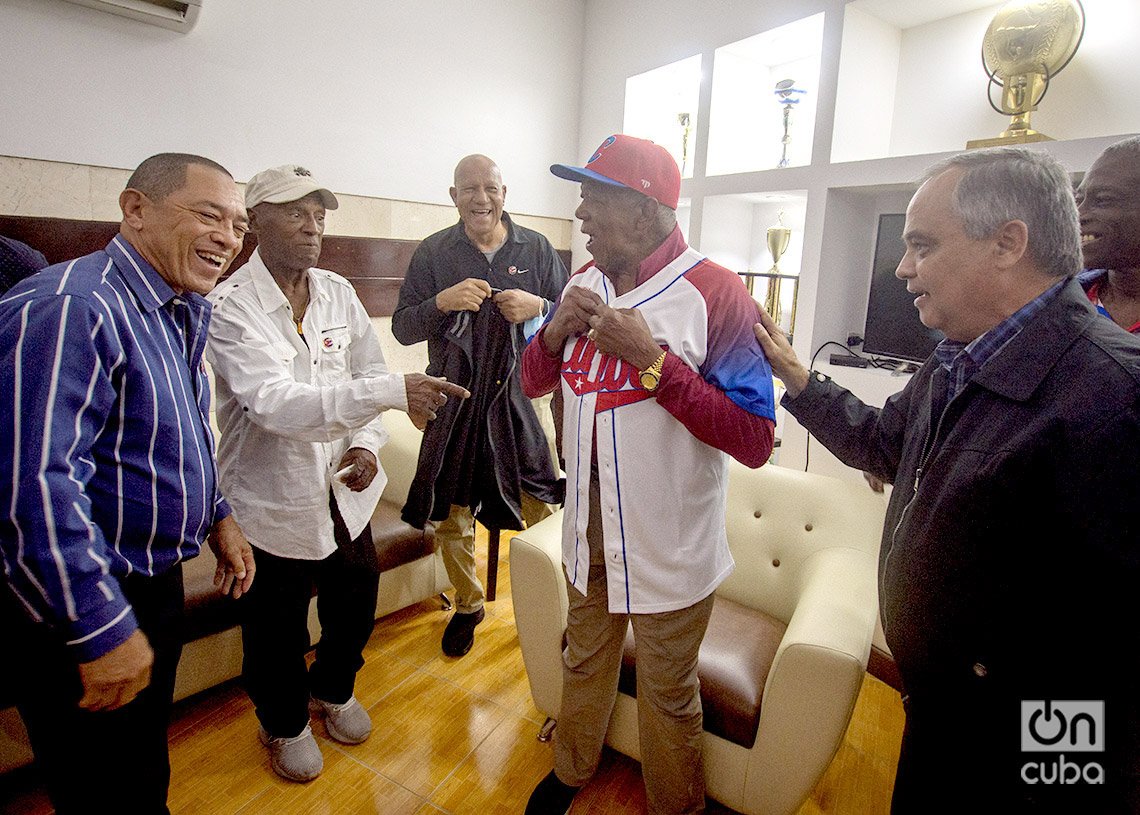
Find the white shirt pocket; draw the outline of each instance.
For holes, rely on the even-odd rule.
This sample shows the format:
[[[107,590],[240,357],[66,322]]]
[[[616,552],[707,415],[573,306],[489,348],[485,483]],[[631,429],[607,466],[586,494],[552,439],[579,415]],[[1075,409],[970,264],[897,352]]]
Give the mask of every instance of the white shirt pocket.
[[[319,340],[321,368],[322,373],[326,378],[337,380],[347,378],[349,349],[351,342],[351,335],[348,326],[341,326],[323,330],[320,335]]]

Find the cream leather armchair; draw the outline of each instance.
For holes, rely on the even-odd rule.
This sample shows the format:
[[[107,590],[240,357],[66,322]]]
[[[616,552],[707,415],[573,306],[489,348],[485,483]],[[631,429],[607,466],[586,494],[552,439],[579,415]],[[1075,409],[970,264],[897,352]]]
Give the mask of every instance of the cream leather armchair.
[[[717,590],[718,603],[701,654],[702,695],[706,711],[704,754],[707,791],[712,798],[746,815],[792,813],[801,805],[823,774],[840,745],[860,689],[877,618],[876,563],[886,501],[862,485],[770,465],[752,471],[732,461],[727,504],[727,534],[737,569]],[[567,610],[567,591],[561,568],[561,512],[512,538],[510,553],[511,582],[518,633],[534,703],[548,717],[557,719],[562,693],[561,650]],[[759,722],[749,747],[709,732],[711,718],[740,722],[738,713],[709,710],[721,702],[706,697],[718,661],[736,662],[735,652],[752,644],[739,634],[741,618],[747,631],[775,631],[775,638],[763,662],[768,675],[755,678]],[[641,760],[635,700],[623,691],[619,695],[605,741],[620,752]],[[738,630],[726,636],[713,630],[730,617]],[[717,655],[717,648],[733,657],[725,661]],[[756,626],[748,625],[748,615],[755,615]]]

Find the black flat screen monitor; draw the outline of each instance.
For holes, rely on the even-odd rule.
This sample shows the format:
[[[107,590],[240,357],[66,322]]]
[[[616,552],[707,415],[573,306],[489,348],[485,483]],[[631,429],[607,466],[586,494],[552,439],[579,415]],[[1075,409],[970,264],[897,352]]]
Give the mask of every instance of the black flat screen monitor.
[[[866,354],[919,362],[925,361],[943,337],[942,333],[923,326],[913,304],[914,296],[906,290],[906,283],[895,276],[895,271],[905,252],[905,245],[902,238],[905,220],[904,214],[881,214],[879,218],[864,335],[863,350]]]

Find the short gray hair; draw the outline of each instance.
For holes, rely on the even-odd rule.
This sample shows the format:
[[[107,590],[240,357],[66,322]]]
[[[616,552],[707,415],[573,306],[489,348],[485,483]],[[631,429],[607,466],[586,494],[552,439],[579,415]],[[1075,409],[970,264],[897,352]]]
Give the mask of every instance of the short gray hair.
[[[952,210],[962,221],[966,234],[975,240],[990,237],[1005,223],[1014,220],[1025,222],[1028,232],[1027,254],[1042,272],[1058,277],[1073,275],[1082,268],[1079,221],[1070,178],[1063,166],[1048,154],[1022,147],[998,147],[957,154],[930,167],[924,177],[924,182],[948,170],[957,169],[963,172],[956,186],[952,201]]]

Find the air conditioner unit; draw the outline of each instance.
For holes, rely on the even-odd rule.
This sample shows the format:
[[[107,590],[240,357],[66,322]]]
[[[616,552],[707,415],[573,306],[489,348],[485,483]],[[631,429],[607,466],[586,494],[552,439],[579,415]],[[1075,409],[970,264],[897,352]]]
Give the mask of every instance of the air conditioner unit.
[[[203,0],[66,0],[73,3],[104,11],[184,33],[190,30],[197,20]]]

